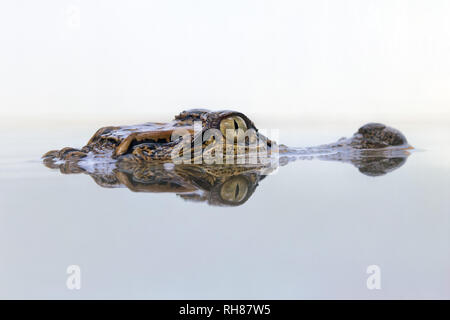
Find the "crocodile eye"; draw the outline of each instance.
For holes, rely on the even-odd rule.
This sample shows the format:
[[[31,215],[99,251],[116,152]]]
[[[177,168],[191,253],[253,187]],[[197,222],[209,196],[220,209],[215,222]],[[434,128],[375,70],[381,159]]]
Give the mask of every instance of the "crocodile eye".
[[[241,176],[237,176],[239,177],[234,177],[224,183],[221,188],[220,193],[221,198],[226,201],[234,203],[238,203],[242,201],[246,197],[248,190],[248,183],[246,179]]]
[[[242,130],[244,133],[247,129],[247,126],[244,120],[239,116],[233,116],[223,119],[220,123],[220,130],[224,136],[227,136],[227,131],[231,129],[234,133],[234,137],[238,135],[238,129]]]

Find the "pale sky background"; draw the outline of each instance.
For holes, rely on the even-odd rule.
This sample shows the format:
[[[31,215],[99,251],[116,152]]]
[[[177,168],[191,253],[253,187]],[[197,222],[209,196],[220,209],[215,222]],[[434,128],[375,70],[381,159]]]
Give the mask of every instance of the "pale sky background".
[[[0,115],[2,119],[15,118],[59,117],[87,119],[91,117],[122,118],[143,114],[146,121],[168,119],[183,109],[197,107],[236,109],[252,115],[291,119],[314,117],[321,119],[353,118],[381,120],[388,119],[447,119],[450,109],[450,1],[404,1],[382,0],[327,1],[323,0],[293,1],[181,1],[98,1],[25,0],[21,1],[1,1],[0,6]]]

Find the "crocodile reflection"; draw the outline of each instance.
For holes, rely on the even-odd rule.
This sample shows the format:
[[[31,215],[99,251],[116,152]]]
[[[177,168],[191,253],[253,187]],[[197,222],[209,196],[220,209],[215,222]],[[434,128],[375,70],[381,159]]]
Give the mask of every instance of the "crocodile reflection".
[[[369,176],[381,176],[396,170],[405,163],[410,153],[406,150],[363,150],[357,156],[346,153],[324,154],[307,155],[303,152],[298,151],[299,154],[280,155],[278,166],[273,163],[264,166],[238,165],[207,165],[160,163],[143,162],[139,163],[120,161],[108,163],[90,163],[86,161],[56,163],[52,161],[44,160],[44,164],[50,168],[58,169],[64,174],[85,173],[92,177],[95,182],[102,187],[108,188],[125,187],[134,192],[165,193],[174,193],[185,201],[202,202],[216,206],[239,206],[246,202],[255,191],[260,181],[270,175],[279,167],[284,166],[293,161],[317,159],[328,161],[336,161],[353,165],[363,174]]]
[[[175,193],[185,200],[205,202],[211,205],[236,206],[245,203],[255,191],[260,181],[280,167],[293,161],[315,159],[353,164],[361,173],[370,176],[381,176],[398,168],[404,164],[412,148],[402,133],[396,129],[377,123],[370,123],[363,126],[350,138],[343,138],[333,143],[313,147],[297,148],[280,145],[261,134],[250,119],[242,113],[231,111],[211,111],[203,109],[195,109],[181,112],[171,123],[149,123],[133,126],[105,127],[98,130],[85,146],[79,149],[69,147],[50,151],[43,155],[43,163],[50,168],[59,168],[62,173],[87,173],[102,187],[124,187],[136,192],[170,192]],[[207,164],[208,162],[195,162],[205,160],[206,156],[219,153],[237,159],[242,156],[249,157],[255,149],[258,153],[258,161],[241,164],[237,161],[227,164]],[[189,154],[188,162],[174,162],[174,156]],[[181,129],[189,133],[186,137],[174,136],[174,132]],[[260,161],[259,153],[260,149],[265,150],[268,161]],[[218,143],[226,134],[229,144]],[[221,135],[219,140],[214,136],[207,135],[211,132]],[[247,131],[254,134],[247,137]],[[242,154],[236,150],[244,150]],[[253,141],[259,141],[253,146]]]

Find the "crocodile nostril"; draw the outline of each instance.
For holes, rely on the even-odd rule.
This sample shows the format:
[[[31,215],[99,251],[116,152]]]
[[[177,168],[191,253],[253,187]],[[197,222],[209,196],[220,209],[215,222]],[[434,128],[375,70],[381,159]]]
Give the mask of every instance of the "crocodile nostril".
[[[379,123],[369,123],[359,128],[358,133],[355,133],[352,139],[351,145],[356,148],[361,149],[377,149],[389,147],[393,146],[397,146],[408,145],[406,137],[398,130]]]

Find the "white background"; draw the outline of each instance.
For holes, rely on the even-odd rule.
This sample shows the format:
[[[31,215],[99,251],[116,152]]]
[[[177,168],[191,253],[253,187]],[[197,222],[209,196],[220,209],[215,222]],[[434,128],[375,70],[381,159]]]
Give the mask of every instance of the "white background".
[[[237,109],[252,116],[268,116],[288,119],[315,118],[322,121],[350,118],[372,121],[443,119],[449,115],[450,90],[450,1],[427,1],[323,1],[89,1],[2,1],[0,5],[0,115],[29,120],[40,118],[120,118],[143,114],[146,121],[167,120],[182,109],[196,107]]]

